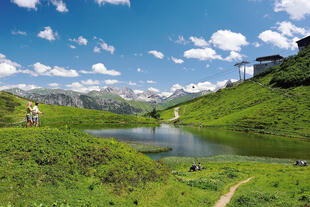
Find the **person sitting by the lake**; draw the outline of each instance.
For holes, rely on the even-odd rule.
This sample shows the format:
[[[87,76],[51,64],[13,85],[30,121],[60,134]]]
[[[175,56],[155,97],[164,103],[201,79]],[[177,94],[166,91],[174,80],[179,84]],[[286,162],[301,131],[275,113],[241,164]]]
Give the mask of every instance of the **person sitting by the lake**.
[[[189,172],[192,172],[197,171],[197,166],[194,161],[192,165],[190,168]]]
[[[307,165],[306,161],[297,160],[295,164],[297,167],[297,165],[300,166],[308,166],[308,163]]]
[[[202,171],[201,163],[199,162],[198,167],[197,165],[198,170],[197,168],[198,171]]]
[[[40,111],[38,107],[39,103],[37,102],[36,101],[35,105],[32,110],[33,110],[33,114],[32,119],[33,122],[36,126],[37,128],[39,125],[39,114],[43,114],[44,113]]]
[[[26,112],[26,128],[28,128],[30,124],[31,127],[33,125],[32,116],[33,109],[31,108],[32,104],[33,103],[29,101],[27,105]]]

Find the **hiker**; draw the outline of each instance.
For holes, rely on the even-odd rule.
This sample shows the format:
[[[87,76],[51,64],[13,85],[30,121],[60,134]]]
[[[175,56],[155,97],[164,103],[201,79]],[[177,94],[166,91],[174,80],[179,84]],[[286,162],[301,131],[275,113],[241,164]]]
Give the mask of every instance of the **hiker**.
[[[32,110],[33,112],[32,120],[35,125],[37,128],[39,125],[39,114],[43,114],[43,112],[39,111],[38,105],[40,104],[37,102],[36,101],[35,105]]]
[[[32,102],[29,101],[27,105],[26,112],[26,128],[28,128],[30,124],[31,127],[33,125],[32,116],[32,111],[33,111],[31,107],[32,106]]]

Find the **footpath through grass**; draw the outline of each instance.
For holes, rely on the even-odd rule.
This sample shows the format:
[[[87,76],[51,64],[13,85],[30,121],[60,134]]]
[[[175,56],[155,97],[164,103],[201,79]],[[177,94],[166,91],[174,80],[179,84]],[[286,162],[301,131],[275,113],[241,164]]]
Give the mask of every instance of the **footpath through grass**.
[[[188,185],[194,188],[202,189],[208,193],[206,199],[206,206],[212,206],[219,197],[229,191],[230,186],[235,184],[250,177],[254,177],[250,182],[239,187],[228,206],[231,207],[255,206],[264,207],[266,206],[273,207],[279,206],[296,207],[310,206],[310,167],[297,167],[292,165],[293,161],[287,160],[268,158],[244,157],[240,156],[224,155],[207,158],[194,158],[170,157],[162,159],[162,162],[167,165],[179,181]],[[193,161],[202,162],[202,167],[207,167],[203,171],[193,173],[187,172]]]

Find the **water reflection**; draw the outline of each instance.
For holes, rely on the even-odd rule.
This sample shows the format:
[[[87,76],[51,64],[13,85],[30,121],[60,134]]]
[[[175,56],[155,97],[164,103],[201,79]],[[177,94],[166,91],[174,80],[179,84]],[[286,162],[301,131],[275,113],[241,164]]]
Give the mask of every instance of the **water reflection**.
[[[302,159],[306,159],[310,158],[310,142],[280,137],[235,132],[215,129],[183,128],[176,128],[169,125],[162,125],[159,127],[155,127],[149,128],[145,127],[126,129],[113,129],[91,130],[87,130],[87,132],[95,136],[102,137],[113,137],[119,140],[130,141],[135,141],[163,146],[168,146],[173,148],[173,150],[169,152],[157,154],[150,154],[149,156],[155,159],[165,156],[192,156],[196,157],[203,156],[209,156],[221,154],[231,154],[255,156]]]

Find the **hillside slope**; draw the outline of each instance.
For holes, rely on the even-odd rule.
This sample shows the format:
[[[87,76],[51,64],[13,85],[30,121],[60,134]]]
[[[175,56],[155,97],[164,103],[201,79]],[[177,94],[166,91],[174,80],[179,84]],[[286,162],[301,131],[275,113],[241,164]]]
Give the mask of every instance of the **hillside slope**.
[[[62,126],[66,125],[71,126],[79,125],[79,127],[85,126],[90,127],[102,126],[104,124],[155,124],[156,122],[152,119],[136,116],[124,115],[120,115],[109,112],[87,109],[76,108],[74,107],[56,106],[44,104],[40,104],[38,108],[45,114],[40,116],[40,122],[42,126]],[[0,92],[0,126],[20,125],[24,124],[26,112],[26,107],[28,100],[19,97],[5,92]]]
[[[284,63],[280,66],[272,68],[259,76],[246,81],[238,86],[221,90],[216,93],[210,94],[179,105],[179,111],[180,117],[178,124],[191,124],[203,126],[221,126],[241,130],[250,130],[263,133],[268,133],[299,137],[305,137],[310,138],[310,83],[310,47],[295,56],[286,59]],[[173,108],[162,112],[162,117],[167,118],[173,117]]]

